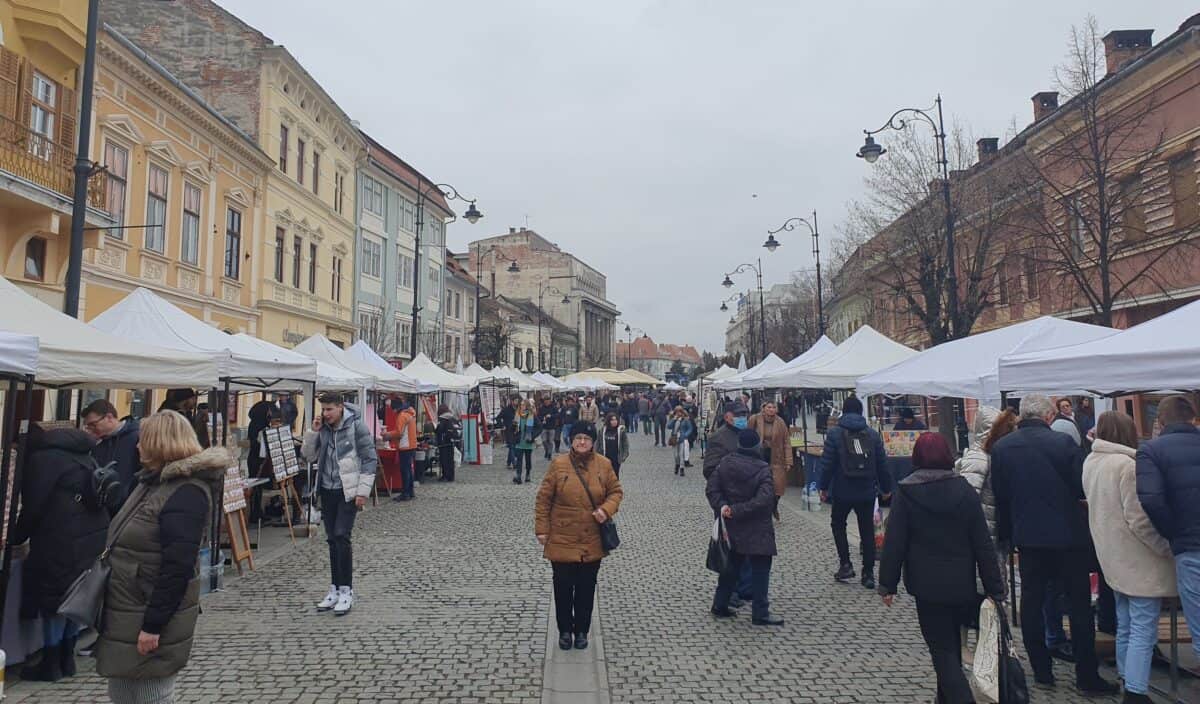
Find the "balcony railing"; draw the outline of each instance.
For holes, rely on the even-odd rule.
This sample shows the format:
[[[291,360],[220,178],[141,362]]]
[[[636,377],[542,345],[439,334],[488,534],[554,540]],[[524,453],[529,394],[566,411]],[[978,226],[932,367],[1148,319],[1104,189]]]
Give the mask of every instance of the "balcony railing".
[[[69,200],[73,195],[75,153],[65,149],[48,137],[4,116],[0,116],[0,170],[58,193]],[[88,187],[88,202],[90,207],[107,212],[107,194],[108,180],[106,172],[101,171],[90,177]]]

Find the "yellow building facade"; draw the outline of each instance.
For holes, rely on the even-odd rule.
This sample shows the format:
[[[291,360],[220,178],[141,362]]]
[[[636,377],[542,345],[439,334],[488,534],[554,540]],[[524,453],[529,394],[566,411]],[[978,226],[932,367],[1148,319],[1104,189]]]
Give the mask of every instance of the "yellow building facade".
[[[264,240],[251,265],[259,289],[258,306],[261,313],[261,339],[290,348],[313,334],[324,335],[337,344],[348,347],[354,341],[355,185],[356,162],[365,156],[365,147],[352,121],[282,46],[272,45],[263,49],[259,121],[260,143],[274,161],[268,173],[264,205]]]
[[[87,3],[76,0],[0,0],[0,274],[57,309],[62,307],[72,210],[79,107],[76,88],[85,49]],[[106,176],[102,173],[91,178],[86,225],[94,228],[112,224],[106,214]],[[104,245],[98,230],[85,230],[85,249],[94,249]]]

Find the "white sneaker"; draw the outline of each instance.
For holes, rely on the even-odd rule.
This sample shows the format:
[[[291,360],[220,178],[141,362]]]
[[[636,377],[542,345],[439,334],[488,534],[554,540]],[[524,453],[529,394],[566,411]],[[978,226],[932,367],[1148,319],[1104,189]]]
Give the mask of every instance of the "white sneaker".
[[[319,612],[327,611],[333,608],[338,602],[339,592],[336,586],[331,585],[330,589],[326,596],[319,602],[316,608]]]
[[[341,587],[338,592],[336,604],[333,609],[335,616],[341,616],[346,615],[352,608],[354,598],[352,589],[348,587]]]

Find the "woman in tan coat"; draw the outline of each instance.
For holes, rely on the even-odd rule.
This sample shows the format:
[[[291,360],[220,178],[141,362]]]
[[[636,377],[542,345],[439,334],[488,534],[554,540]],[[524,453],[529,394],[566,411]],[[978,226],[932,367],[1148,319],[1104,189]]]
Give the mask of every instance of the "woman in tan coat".
[[[793,456],[790,438],[790,430],[785,420],[778,415],[778,406],[773,402],[769,401],[763,404],[761,412],[752,416],[748,422],[748,428],[752,429],[760,436],[763,459],[769,463],[772,472],[775,495],[774,517],[779,518],[778,508],[779,500],[785,494],[788,472],[793,464]]]
[[[580,420],[570,430],[571,443],[570,452],[555,457],[549,466],[537,495],[535,510],[535,532],[538,542],[544,546],[544,557],[552,563],[554,596],[560,649],[586,649],[600,560],[608,554],[602,548],[599,526],[615,514],[623,497],[621,485],[608,459],[594,452],[596,429],[592,423]]]

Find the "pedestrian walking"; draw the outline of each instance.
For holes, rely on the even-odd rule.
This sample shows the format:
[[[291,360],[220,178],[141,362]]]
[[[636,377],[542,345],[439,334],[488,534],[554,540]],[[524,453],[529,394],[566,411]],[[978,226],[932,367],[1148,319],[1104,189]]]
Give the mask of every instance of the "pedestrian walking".
[[[104,549],[109,519],[109,512],[93,490],[92,478],[95,464],[89,453],[94,450],[95,440],[89,433],[72,428],[46,430],[32,422],[27,435],[27,464],[21,476],[20,512],[10,544],[19,546],[28,542],[29,552],[23,564],[20,615],[23,620],[41,619],[42,657],[38,664],[23,668],[21,679],[52,682],[76,674],[74,655],[79,627],[58,614],[58,609],[68,589],[80,575],[91,566]],[[121,495],[121,487],[111,487]]]
[[[693,431],[693,424],[690,418],[682,406],[677,406],[674,411],[672,419],[668,422],[669,441],[674,450],[674,471],[677,476],[685,476],[685,469],[692,467],[690,460],[690,447],[687,439]]]
[[[587,649],[597,579],[601,561],[607,554],[601,542],[599,525],[611,519],[617,512],[623,496],[622,487],[608,460],[595,452],[596,428],[590,423],[580,420],[571,429],[570,452],[554,457],[542,481],[535,503],[535,536],[544,549],[543,555],[552,564],[554,601],[560,649]]]
[[[588,422],[593,424],[593,427],[600,422],[601,412],[595,401],[593,394],[587,394],[583,403],[580,407],[578,416],[579,420]]]
[[[97,674],[108,679],[108,694],[114,704],[137,704],[173,701],[176,674],[188,664],[199,610],[199,577],[195,566],[210,514],[210,504],[228,467],[237,461],[225,447],[201,448],[189,421],[179,413],[167,409],[145,419],[140,428],[140,452],[143,468],[136,488],[112,522],[107,533],[108,563],[111,571],[106,590],[100,633],[95,648]]]
[[[776,520],[780,518],[778,508],[780,500],[785,493],[787,484],[787,476],[793,464],[793,456],[790,431],[782,417],[778,413],[778,405],[772,401],[766,401],[762,406],[761,412],[750,417],[747,426],[756,432],[761,440],[761,456],[771,467],[774,482],[775,500],[772,511]]]
[[[521,400],[512,428],[512,435],[515,441],[516,459],[514,465],[515,474],[513,483],[522,484],[521,473],[522,463],[524,466],[524,482],[530,482],[533,449],[540,432],[537,420],[528,401]]]
[[[503,434],[507,452],[506,467],[512,469],[516,463],[516,439],[512,430],[513,424],[516,418],[518,398],[514,396],[508,399],[495,418],[495,427],[501,430]]]
[[[769,582],[773,556],[777,554],[774,525],[772,521],[775,494],[771,467],[762,460],[759,451],[760,438],[752,429],[745,429],[738,432],[738,448],[734,453],[726,454],[707,479],[706,494],[710,506],[724,521],[731,547],[731,566],[719,575],[710,613],[719,618],[729,618],[735,615],[730,607],[740,575],[748,564],[751,575],[750,594],[752,605],[752,624],[762,626],[783,624],[785,620],[771,614],[769,608]]]
[[[747,428],[749,415],[747,407],[742,402],[728,402],[724,406],[722,427],[708,436],[708,443],[703,455],[703,475],[707,481],[725,455],[736,452],[738,448],[738,440],[737,435],[739,431]],[[694,433],[695,422],[685,406],[679,406],[691,421]]]
[[[635,396],[632,392],[625,395],[619,405],[620,415],[626,428],[636,431],[637,426],[638,404]]]
[[[979,495],[990,537],[996,549],[998,562],[1001,567],[1001,578],[1007,583],[1005,568],[1008,556],[1008,546],[999,541],[996,528],[996,502],[992,484],[991,461],[991,450],[998,440],[1017,429],[1017,416],[1010,408],[1002,411],[990,406],[981,406],[977,409],[973,425],[973,439],[970,446],[956,463],[956,470]]]
[[[442,404],[438,407],[439,419],[435,431],[435,443],[437,448],[441,473],[438,481],[445,482],[455,482],[455,451],[462,439],[461,423],[456,414],[446,405]]]
[[[1156,530],[1138,500],[1136,485],[1136,458],[1138,438],[1133,419],[1121,412],[1109,411],[1099,416],[1091,452],[1083,466],[1083,489],[1088,502],[1089,525],[1104,578],[1115,593],[1117,626],[1116,631],[1116,650],[1118,673],[1124,681],[1124,703],[1152,702],[1147,694],[1152,657],[1158,640],[1158,622],[1163,598],[1177,597],[1176,572],[1170,545]]]
[[[979,496],[963,478],[954,474],[954,456],[944,436],[936,433],[924,433],[916,441],[912,457],[914,472],[900,482],[891,512],[880,564],[878,590],[885,605],[891,607],[902,573],[907,592],[915,598],[918,620],[937,677],[937,703],[941,704],[967,704],[976,701],[962,669],[962,627],[976,621],[979,605],[975,582],[978,575],[988,596],[1002,605],[1005,589]]]
[[[637,412],[642,426],[640,432],[646,435],[650,434],[653,421],[653,403],[648,393],[643,393],[639,395]]]
[[[545,459],[550,461],[552,452],[551,448],[558,444],[560,433],[559,423],[560,413],[554,401],[549,395],[542,399],[542,404],[539,408],[539,422],[542,429],[542,439]]]
[[[1196,410],[1189,397],[1174,394],[1162,400],[1158,406],[1157,423],[1160,429],[1158,437],[1141,445],[1136,456],[1136,485],[1140,503],[1157,531],[1170,542],[1177,572],[1177,586],[1196,654],[1200,658],[1200,430],[1196,426]]]
[[[563,444],[570,448],[570,430],[579,419],[579,407],[578,400],[574,394],[568,394],[564,399],[559,419]]]
[[[819,485],[821,501],[832,501],[831,526],[839,561],[839,568],[834,576],[836,581],[845,582],[856,577],[851,563],[846,527],[848,516],[853,510],[857,520],[862,558],[861,584],[867,589],[875,589],[874,569],[875,559],[874,526],[874,506],[880,494],[886,501],[892,490],[892,478],[886,467],[886,455],[880,435],[869,427],[864,416],[862,403],[857,397],[851,396],[843,402],[841,415],[836,426],[829,429],[824,442]]]
[[[1021,398],[1018,430],[997,441],[992,450],[992,478],[997,507],[997,530],[1001,540],[1009,539],[1019,553],[1021,588],[1021,631],[1036,684],[1045,687],[1055,686],[1050,653],[1046,646],[1043,606],[1050,583],[1056,580],[1066,597],[1075,665],[1076,687],[1085,694],[1114,694],[1117,686],[1099,677],[1089,577],[1094,559],[1084,507],[1082,480],[1082,451],[1072,438],[1049,428],[1056,410],[1048,397],[1032,394]]]
[[[629,442],[627,428],[622,425],[616,413],[610,413],[607,417],[602,431],[598,433],[598,452],[609,460],[615,474],[619,477],[620,468],[626,460],[629,454]]]
[[[317,611],[333,610],[337,616],[348,614],[354,603],[351,533],[357,512],[363,507],[375,483],[378,458],[370,433],[357,406],[344,402],[338,394],[327,393],[320,396],[321,413],[303,439],[301,453],[307,462],[318,462],[318,477],[317,486],[330,557],[331,586],[329,592],[317,605]]]
[[[653,415],[655,442],[655,447],[664,447],[668,445],[668,436],[667,427],[668,421],[674,409],[670,396],[663,394],[654,402]]]

